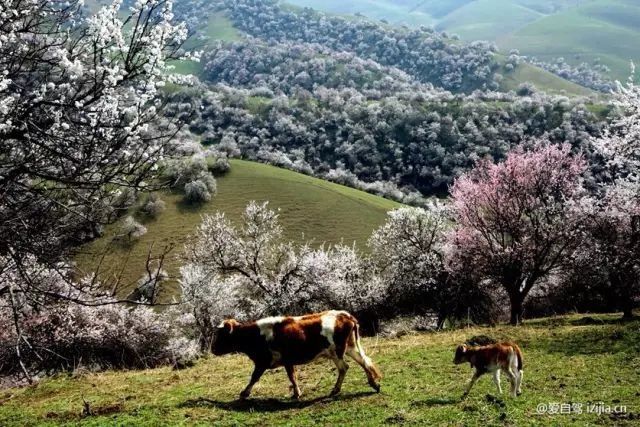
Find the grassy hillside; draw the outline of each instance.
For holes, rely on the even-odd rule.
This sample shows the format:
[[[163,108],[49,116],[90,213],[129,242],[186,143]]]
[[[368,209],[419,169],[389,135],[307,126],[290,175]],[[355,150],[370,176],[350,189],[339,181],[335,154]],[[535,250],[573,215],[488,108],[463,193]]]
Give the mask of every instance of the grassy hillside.
[[[215,13],[209,19],[206,26],[196,30],[195,34],[185,43],[185,48],[192,50],[206,50],[209,45],[216,41],[236,42],[242,39],[242,34],[223,13]],[[202,71],[203,63],[188,61],[177,61],[172,64],[175,67],[174,72],[181,74],[188,74],[199,75]]]
[[[544,92],[552,94],[562,94],[582,96],[595,96],[597,92],[561,78],[547,71],[525,63],[517,66],[516,69],[510,72],[502,71],[504,79],[501,83],[501,89],[507,91],[512,90],[516,90],[521,83],[528,82],[534,84],[537,89]]]
[[[559,57],[564,57],[568,62],[576,64],[583,62],[593,63],[597,59],[611,68],[613,77],[624,81],[630,74],[629,61],[640,61],[640,4],[635,0],[593,0],[575,8],[541,18],[512,34],[498,39],[499,46],[504,49],[517,48],[524,54],[550,60]]]
[[[119,223],[109,226],[103,237],[81,248],[76,260],[81,271],[94,271],[101,259],[101,254],[106,253],[101,269],[103,278],[111,279],[122,270],[123,283],[134,283],[143,275],[145,262],[151,243],[157,255],[165,245],[173,244],[177,246],[168,259],[167,270],[173,278],[178,272],[182,248],[201,220],[202,215],[221,211],[234,221],[239,220],[249,200],[269,201],[271,208],[280,210],[280,219],[285,231],[285,238],[297,241],[313,240],[317,244],[355,243],[363,249],[372,231],[384,222],[388,211],[401,205],[395,202],[360,191],[290,171],[254,162],[232,160],[230,173],[218,179],[218,194],[212,201],[200,207],[184,205],[181,195],[168,192],[161,194],[168,208],[155,220],[139,218],[149,231],[138,241],[132,244],[124,244],[112,241],[118,230]]]
[[[636,0],[425,0],[360,0],[349,2],[306,0],[288,0],[299,5],[305,5],[336,13],[361,13],[372,18],[388,20],[393,23],[416,26],[423,25],[433,25],[438,29],[458,34],[465,40],[487,40],[496,42],[503,51],[516,48],[526,55],[533,55],[545,60],[563,57],[570,63],[577,65],[583,62],[593,63],[598,60],[610,67],[614,78],[624,80],[630,75],[629,60],[640,61],[640,3]]]
[[[331,0],[289,0],[286,2],[297,6],[308,7],[327,12],[345,15],[350,15],[361,14],[373,19],[384,19],[393,24],[405,24],[417,26],[424,25],[431,25],[436,23],[436,19],[430,14],[416,8],[418,1],[410,0],[383,1],[377,0],[361,0],[353,1]]]
[[[300,380],[303,396],[300,402],[288,400],[288,381],[282,369],[265,374],[250,400],[241,403],[235,399],[251,373],[251,362],[244,357],[234,356],[202,359],[195,367],[175,372],[168,368],[130,372],[114,372],[48,379],[33,387],[0,391],[0,424],[4,426],[49,425],[260,425],[316,426],[321,425],[391,425],[396,424],[442,426],[460,425],[517,426],[541,425],[584,426],[588,425],[637,426],[640,408],[638,343],[640,339],[640,321],[620,324],[613,315],[582,319],[578,315],[532,321],[521,327],[474,328],[441,333],[415,333],[392,339],[364,339],[365,348],[383,372],[382,393],[371,393],[361,369],[352,361],[341,395],[335,398],[326,397],[337,376],[330,362],[323,360],[301,368]],[[523,395],[515,399],[506,395],[507,381],[503,376],[504,394],[498,395],[489,375],[482,377],[465,401],[460,398],[464,385],[471,375],[468,365],[452,365],[453,351],[457,344],[476,333],[518,341],[524,351]],[[578,403],[583,405],[583,413],[561,414],[538,414],[537,406],[551,403]],[[603,414],[587,413],[587,403],[602,402],[606,405],[626,405],[626,414]],[[82,418],[83,399],[88,402],[94,415]]]
[[[439,21],[437,27],[459,35],[466,40],[498,40],[503,34],[508,34],[521,28],[543,16],[541,13],[523,6],[512,0],[477,0],[466,4],[456,9]]]

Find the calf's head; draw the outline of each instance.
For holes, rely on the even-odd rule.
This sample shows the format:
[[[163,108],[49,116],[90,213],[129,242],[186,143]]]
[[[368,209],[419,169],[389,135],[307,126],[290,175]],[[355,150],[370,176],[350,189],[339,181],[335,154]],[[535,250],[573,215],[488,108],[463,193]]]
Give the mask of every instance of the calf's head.
[[[454,364],[460,364],[464,363],[468,361],[468,347],[465,345],[459,345],[456,349],[454,360]]]
[[[214,355],[225,355],[236,351],[236,337],[234,334],[234,329],[236,329],[239,324],[235,319],[230,319],[222,322],[217,328],[213,345],[212,351]]]

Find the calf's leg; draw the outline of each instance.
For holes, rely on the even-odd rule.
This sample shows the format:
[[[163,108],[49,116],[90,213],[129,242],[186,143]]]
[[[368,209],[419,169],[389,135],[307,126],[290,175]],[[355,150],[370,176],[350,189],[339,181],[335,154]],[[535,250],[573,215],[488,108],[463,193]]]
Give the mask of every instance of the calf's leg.
[[[522,394],[521,384],[522,384],[523,375],[523,371],[521,370],[518,371],[517,380],[517,393],[518,395]]]
[[[517,376],[511,368],[508,368],[505,373],[508,377],[511,384],[511,395],[514,397],[518,396],[517,395]]]
[[[250,382],[240,394],[240,399],[245,399],[249,397],[251,393],[253,387],[259,380],[266,370],[266,368],[260,365],[255,365],[254,370],[251,376]]]
[[[497,389],[499,394],[503,393],[502,392],[500,381],[500,371],[498,368],[493,374],[493,380],[496,385]]]
[[[464,392],[462,397],[465,398],[469,393],[471,389],[475,383],[482,374],[478,371],[476,370],[473,375],[466,388]]]

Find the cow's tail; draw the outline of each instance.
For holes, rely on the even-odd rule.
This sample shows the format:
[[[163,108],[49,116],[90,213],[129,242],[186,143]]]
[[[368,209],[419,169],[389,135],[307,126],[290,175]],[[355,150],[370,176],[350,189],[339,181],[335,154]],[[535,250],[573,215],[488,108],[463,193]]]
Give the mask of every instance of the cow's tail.
[[[354,318],[354,330],[353,328],[355,346],[356,350],[364,362],[365,368],[370,371],[376,380],[382,379],[382,374],[378,368],[373,362],[365,353],[360,340],[359,326],[358,322]]]

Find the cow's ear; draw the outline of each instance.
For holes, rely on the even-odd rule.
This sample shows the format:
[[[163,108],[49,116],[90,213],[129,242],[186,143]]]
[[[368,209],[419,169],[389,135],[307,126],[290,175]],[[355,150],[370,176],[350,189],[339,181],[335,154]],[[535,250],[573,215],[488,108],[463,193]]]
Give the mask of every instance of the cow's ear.
[[[233,331],[234,322],[229,320],[226,320],[222,322],[217,326],[218,329],[226,331],[229,333],[232,333]]]

